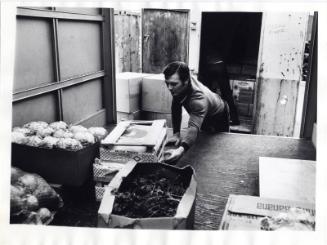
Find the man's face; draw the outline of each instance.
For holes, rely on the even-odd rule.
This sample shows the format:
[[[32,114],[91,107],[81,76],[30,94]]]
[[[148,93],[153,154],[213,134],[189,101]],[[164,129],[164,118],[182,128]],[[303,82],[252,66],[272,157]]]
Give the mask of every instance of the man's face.
[[[180,76],[176,73],[169,78],[169,79],[165,81],[167,86],[167,87],[171,93],[173,97],[180,95],[187,87],[188,81],[187,81],[183,84],[179,77]]]

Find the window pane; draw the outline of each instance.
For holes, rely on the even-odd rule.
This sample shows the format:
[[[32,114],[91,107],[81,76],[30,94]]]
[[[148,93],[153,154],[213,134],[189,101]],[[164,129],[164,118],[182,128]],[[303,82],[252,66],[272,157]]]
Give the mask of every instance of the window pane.
[[[48,94],[45,95],[15,103],[13,105],[13,126],[20,126],[31,121],[42,121],[51,122],[56,121],[56,94]]]
[[[54,67],[52,55],[51,34],[51,26],[50,22],[45,20],[27,19],[18,18],[17,21],[16,48],[15,56],[14,91],[34,87],[43,83],[50,83],[54,81],[54,74],[53,67]]]
[[[99,110],[103,108],[102,97],[102,80],[95,80],[97,81],[92,81],[63,90],[63,108],[64,120],[68,123],[75,123],[95,113]]]
[[[58,29],[59,49],[61,76],[62,79],[68,78],[72,76],[98,71],[102,69],[101,60],[101,27],[99,23],[80,22],[72,21],[59,21]]]

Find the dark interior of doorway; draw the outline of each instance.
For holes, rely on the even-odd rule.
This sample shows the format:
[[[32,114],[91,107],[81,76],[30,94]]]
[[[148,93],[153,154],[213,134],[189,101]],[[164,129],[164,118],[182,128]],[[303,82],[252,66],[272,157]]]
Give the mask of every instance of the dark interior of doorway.
[[[257,70],[257,64],[260,40],[262,16],[262,13],[254,12],[203,12],[202,15],[199,68],[198,79],[212,90],[216,92],[223,92],[223,98],[226,93],[226,89],[221,90],[220,88],[226,87],[226,77],[229,81],[229,85],[233,93],[227,93],[227,97],[232,96],[240,122],[240,126],[232,126],[231,131],[243,133],[251,133],[253,126],[253,106],[255,82]],[[225,73],[227,76],[222,76],[221,73]]]

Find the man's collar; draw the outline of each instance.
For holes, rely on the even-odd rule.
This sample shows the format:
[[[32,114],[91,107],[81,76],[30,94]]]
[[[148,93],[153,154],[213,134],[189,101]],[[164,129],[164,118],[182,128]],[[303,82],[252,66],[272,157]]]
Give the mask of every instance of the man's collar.
[[[184,103],[184,102],[187,98],[192,92],[192,78],[191,78],[188,85],[186,89],[181,96],[179,96],[176,98],[179,102],[180,104]]]

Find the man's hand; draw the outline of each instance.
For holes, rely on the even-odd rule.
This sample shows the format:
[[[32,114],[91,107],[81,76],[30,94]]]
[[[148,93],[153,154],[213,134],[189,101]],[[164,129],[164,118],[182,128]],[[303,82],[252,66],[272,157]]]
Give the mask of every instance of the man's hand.
[[[180,133],[178,132],[179,133],[175,133],[172,137],[167,140],[166,144],[167,146],[169,145],[173,145],[177,147],[180,146],[181,140]]]
[[[181,146],[176,149],[170,149],[164,152],[164,159],[165,163],[174,163],[178,160],[180,159],[184,152],[184,147]]]

